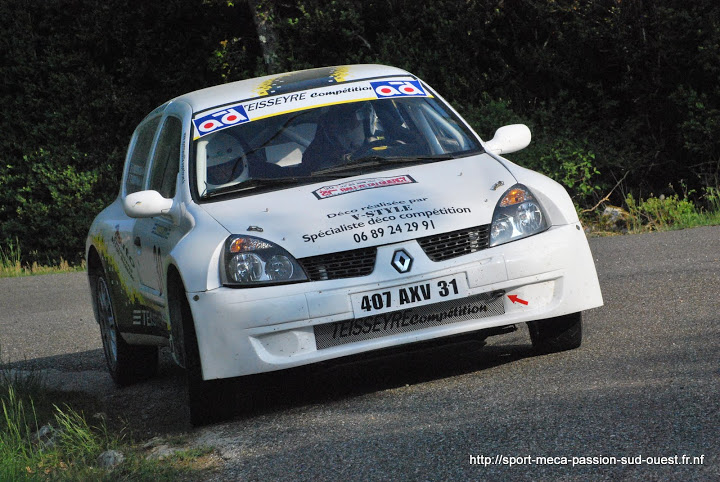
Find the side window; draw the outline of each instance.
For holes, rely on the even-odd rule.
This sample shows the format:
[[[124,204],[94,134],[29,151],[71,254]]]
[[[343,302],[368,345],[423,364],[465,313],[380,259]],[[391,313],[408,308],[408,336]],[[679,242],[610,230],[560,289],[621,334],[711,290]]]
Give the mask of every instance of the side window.
[[[172,198],[175,194],[176,180],[179,170],[181,147],[182,123],[178,118],[172,117],[168,117],[163,125],[154,154],[150,174],[149,189],[158,191],[164,198]]]
[[[126,184],[126,193],[129,194],[142,190],[145,171],[152,143],[160,119],[159,117],[149,121],[141,127],[138,133],[136,141],[129,159],[129,169]]]

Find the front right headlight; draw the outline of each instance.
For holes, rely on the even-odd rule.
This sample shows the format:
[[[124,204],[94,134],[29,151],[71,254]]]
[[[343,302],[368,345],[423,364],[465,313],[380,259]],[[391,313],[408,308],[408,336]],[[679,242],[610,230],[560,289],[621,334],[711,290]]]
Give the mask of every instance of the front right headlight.
[[[549,227],[545,213],[541,205],[528,188],[520,184],[516,184],[506,191],[496,206],[494,213],[490,231],[490,247],[495,246],[527,237],[543,231]]]
[[[275,244],[265,240],[251,236],[233,235],[226,240],[221,269],[222,280],[224,285],[238,287],[248,287],[272,284],[280,284],[307,281],[307,277],[303,269],[299,264],[286,250]]]

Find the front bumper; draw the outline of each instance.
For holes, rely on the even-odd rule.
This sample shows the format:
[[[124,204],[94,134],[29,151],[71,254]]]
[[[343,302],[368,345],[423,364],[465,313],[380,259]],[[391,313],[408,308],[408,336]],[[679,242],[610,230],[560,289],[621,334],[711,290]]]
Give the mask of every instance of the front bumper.
[[[442,262],[430,261],[415,240],[378,247],[375,271],[366,277],[246,289],[223,288],[188,294],[195,323],[204,379],[225,378],[274,371],[395,346],[562,315],[601,306],[603,302],[593,260],[584,233],[578,224],[554,227],[535,236]],[[351,294],[381,290],[449,277],[459,277],[467,283],[467,297],[437,305],[445,315],[442,323],[425,323],[422,318],[405,316],[404,327],[394,330],[383,330],[382,324],[377,324],[372,338],[360,336],[337,345],[317,349],[315,325],[333,324],[335,334],[341,333],[343,323],[358,319],[351,300]],[[411,272],[400,276],[390,263],[394,252],[401,247],[414,258]],[[500,298],[493,305],[500,306],[498,312],[484,311],[481,316],[467,316],[470,299]],[[396,313],[397,326],[404,318]],[[464,314],[453,319],[452,312]],[[424,305],[429,310],[435,305]]]

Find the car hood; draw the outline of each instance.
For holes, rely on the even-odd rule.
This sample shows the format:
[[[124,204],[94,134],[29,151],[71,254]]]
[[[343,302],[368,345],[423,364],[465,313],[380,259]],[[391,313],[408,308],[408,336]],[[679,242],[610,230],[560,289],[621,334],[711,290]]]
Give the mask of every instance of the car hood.
[[[509,171],[499,162],[487,154],[400,168],[226,200],[205,203],[200,206],[231,233],[256,236],[278,244],[298,258],[370,246],[394,243],[490,223],[497,201],[516,181]]]

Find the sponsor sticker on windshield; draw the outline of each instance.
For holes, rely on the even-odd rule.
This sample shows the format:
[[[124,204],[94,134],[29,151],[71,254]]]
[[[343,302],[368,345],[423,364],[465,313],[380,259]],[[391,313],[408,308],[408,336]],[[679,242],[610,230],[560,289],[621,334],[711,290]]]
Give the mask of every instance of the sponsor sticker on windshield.
[[[418,81],[384,81],[370,82],[378,98],[399,97],[428,96]]]
[[[202,136],[218,130],[247,122],[250,120],[243,106],[239,104],[195,119],[194,118],[193,122],[200,136]]]
[[[339,184],[324,186],[312,192],[319,200],[359,191],[404,184],[417,183],[410,175],[399,175],[401,176],[371,178],[344,182]]]

